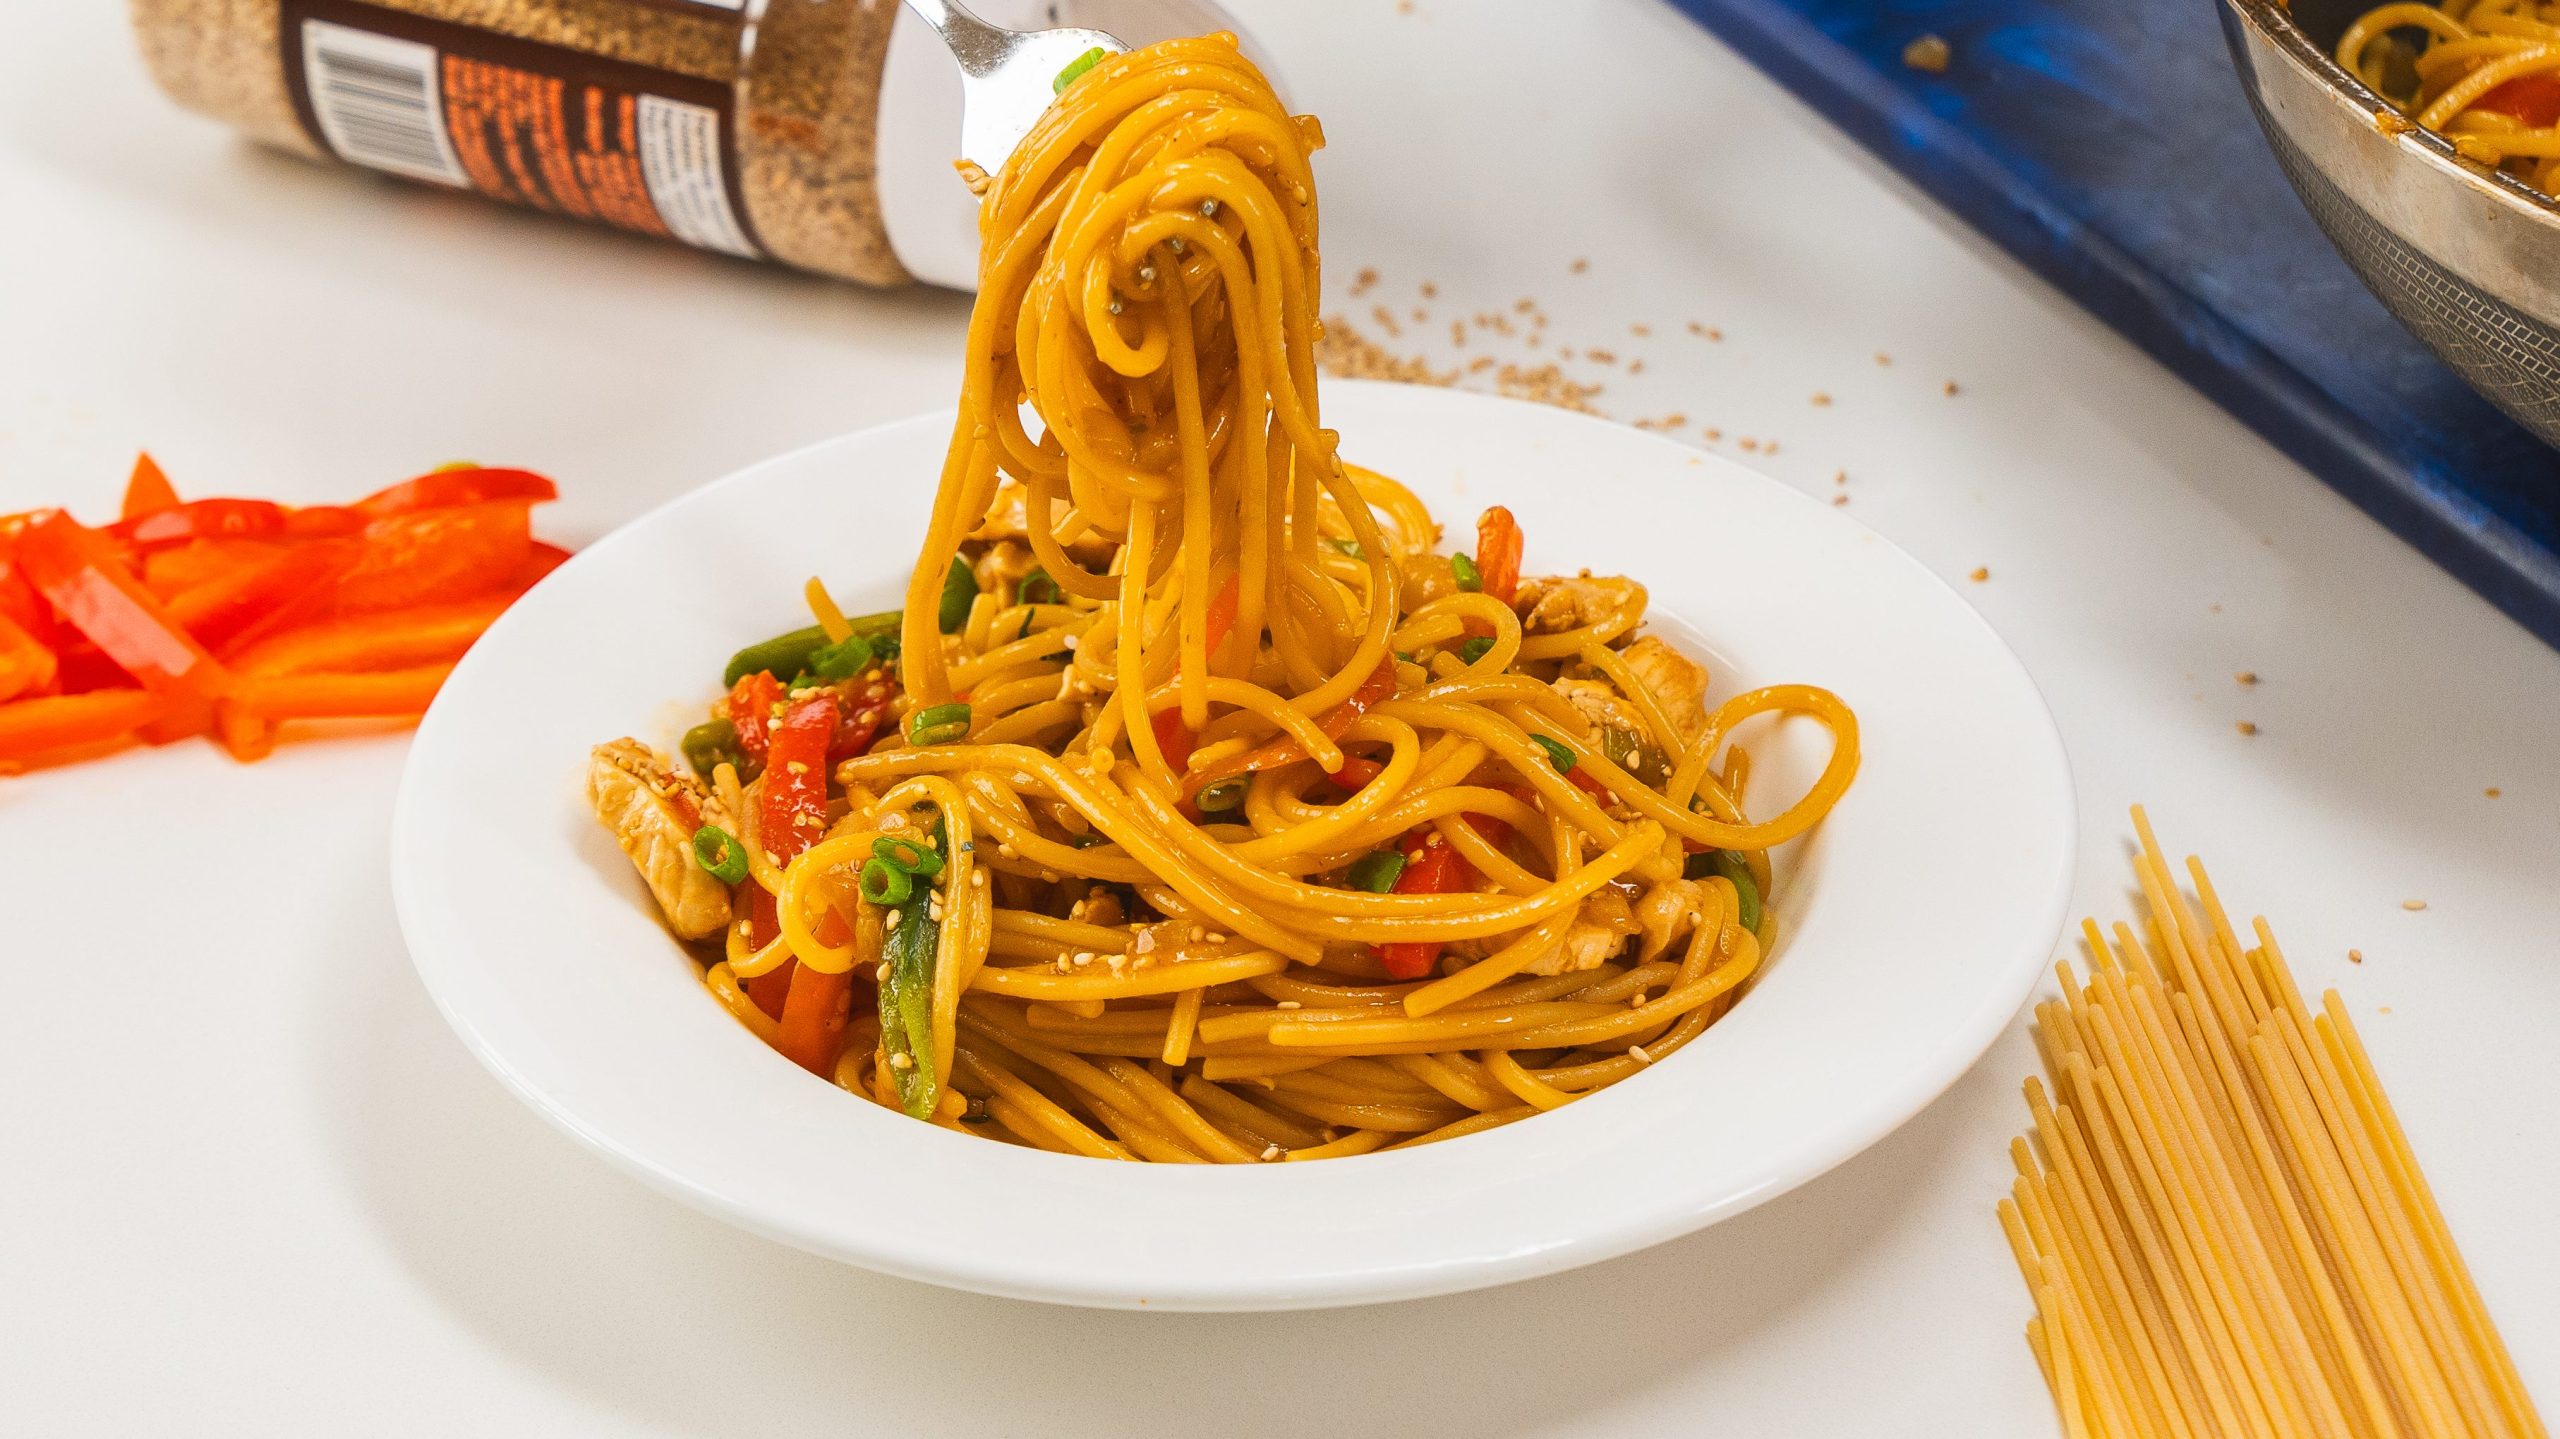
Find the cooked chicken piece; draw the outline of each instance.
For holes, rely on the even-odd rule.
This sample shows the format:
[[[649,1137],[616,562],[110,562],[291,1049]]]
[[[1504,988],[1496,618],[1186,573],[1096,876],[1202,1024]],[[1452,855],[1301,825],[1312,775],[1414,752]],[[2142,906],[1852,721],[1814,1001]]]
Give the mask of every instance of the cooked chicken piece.
[[[1027,490],[1018,483],[1007,482],[1001,485],[986,517],[968,538],[982,542],[1027,542]],[[1068,554],[1082,562],[1098,565],[1109,558],[1115,546],[1108,538],[1089,531],[1065,547]]]
[[[1551,686],[1592,726],[1598,746],[1607,758],[1641,779],[1657,783],[1668,777],[1668,763],[1662,751],[1648,741],[1649,727],[1637,707],[1608,684],[1595,680],[1560,678]]]
[[[1633,610],[1626,623],[1629,629],[1644,610],[1647,595],[1642,585],[1626,577],[1595,577],[1586,572],[1574,577],[1530,576],[1520,579],[1513,605],[1530,633],[1552,633],[1593,625]]]
[[[672,928],[682,939],[699,940],[718,934],[731,918],[729,887],[695,863],[691,838],[702,823],[719,823],[735,833],[715,799],[700,782],[673,769],[639,740],[626,738],[594,748],[588,778],[589,801],[649,887]]]
[[[1548,954],[1530,962],[1523,972],[1534,975],[1547,976],[1596,968],[1616,956],[1639,927],[1624,896],[1614,888],[1604,888],[1589,898],[1559,944]]]
[[[999,540],[988,544],[973,562],[975,577],[981,591],[1011,597],[1020,581],[1038,566],[1027,544],[1011,540]]]
[[[1705,884],[1696,880],[1676,879],[1656,884],[1636,904],[1633,911],[1642,936],[1637,952],[1638,962],[1649,962],[1668,953],[1697,927],[1709,901]]]
[[[1682,741],[1694,741],[1704,730],[1708,715],[1702,698],[1708,677],[1705,668],[1660,638],[1645,635],[1627,646],[1621,656],[1668,718]]]

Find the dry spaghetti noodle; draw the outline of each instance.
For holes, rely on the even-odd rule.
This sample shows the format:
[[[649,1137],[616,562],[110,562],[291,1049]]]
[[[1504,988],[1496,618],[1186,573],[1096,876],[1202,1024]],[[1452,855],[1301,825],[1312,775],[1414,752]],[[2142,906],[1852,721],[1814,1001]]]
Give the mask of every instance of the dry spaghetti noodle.
[[[2189,859],[2190,902],[2139,809],[2137,873],[2149,912],[2145,933],[2084,923],[2091,964],[2082,978],[2059,966],[2064,998],[2037,1006],[2037,1032],[2049,1078],[2025,1083],[2033,1133],[2011,1144],[2019,1178],[1997,1212],[2038,1308],[2026,1334],[2073,1436],[2541,1436],[2544,1432],[2335,990],[2307,1006],[2264,920],[2242,940],[2199,862]]]
[[[1854,776],[1856,721],[1830,693],[1784,684],[1705,705],[1705,670],[1642,627],[1647,595],[1633,579],[1522,575],[1523,534],[1506,509],[1485,512],[1471,553],[1447,554],[1423,504],[1393,480],[1343,463],[1317,409],[1317,125],[1288,115],[1226,36],[1108,58],[1073,80],[982,197],[983,268],[950,454],[901,611],[849,619],[812,580],[813,626],[742,650],[714,716],[685,739],[690,774],[631,740],[599,749],[590,788],[679,934],[717,946],[705,983],[751,1031],[846,1089],[935,1124],[1063,1154],[1182,1163],[1324,1158],[1467,1135],[1567,1104],[1676,1052],[1734,1003],[1775,938],[1767,852],[1818,824]],[[1808,792],[1770,818],[1750,817],[1737,729],[1775,715],[1808,716],[1831,731],[1832,755]]]

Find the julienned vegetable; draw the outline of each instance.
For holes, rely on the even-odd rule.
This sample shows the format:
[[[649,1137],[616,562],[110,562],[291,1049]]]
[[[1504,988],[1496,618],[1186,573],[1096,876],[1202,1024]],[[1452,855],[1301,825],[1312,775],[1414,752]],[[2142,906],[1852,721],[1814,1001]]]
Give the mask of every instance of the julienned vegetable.
[[[1482,575],[1476,563],[1465,553],[1455,553],[1450,556],[1450,565],[1456,586],[1459,590],[1472,592],[1482,589]]]
[[[1373,852],[1354,862],[1346,875],[1352,887],[1375,893],[1387,893],[1393,890],[1407,863],[1404,853],[1394,849],[1386,849]]]
[[[974,572],[966,561],[955,556],[947,573],[938,608],[938,627],[942,634],[957,634],[966,624],[970,610],[980,590]]]
[[[530,537],[528,508],[557,494],[551,481],[524,471],[462,466],[429,473],[344,506],[295,506],[245,497],[184,499],[148,455],[137,460],[113,522],[92,528],[55,509],[0,517],[0,771],[65,760],[126,743],[212,735],[244,761],[267,753],[279,722],[309,718],[413,718],[423,711],[457,658],[501,611],[567,555]]]
[[[1685,876],[1693,879],[1719,875],[1729,880],[1738,892],[1737,920],[1743,929],[1757,932],[1762,906],[1759,891],[1748,864],[1741,856],[1727,850],[1717,849],[1690,854],[1684,867]]]
[[[931,1117],[940,1096],[932,1028],[932,995],[939,926],[922,903],[899,910],[895,926],[889,930],[882,962],[886,972],[878,988],[884,1062],[905,1113],[919,1119]]]
[[[1053,81],[1053,93],[1063,93],[1067,86],[1100,63],[1110,53],[1098,45],[1081,54],[1061,69]]]
[[[1545,754],[1552,768],[1559,774],[1570,774],[1578,762],[1572,750],[1559,741],[1548,736],[1532,732],[1529,737]]]

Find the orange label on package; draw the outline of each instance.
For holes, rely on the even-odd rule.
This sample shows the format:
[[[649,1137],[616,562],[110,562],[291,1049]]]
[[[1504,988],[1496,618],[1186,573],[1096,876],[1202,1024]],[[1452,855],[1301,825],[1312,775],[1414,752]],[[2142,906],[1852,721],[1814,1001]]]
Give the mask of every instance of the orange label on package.
[[[514,204],[750,258],[761,258],[736,187],[731,90],[724,84],[487,32],[352,0],[284,0],[281,40],[290,88],[304,126],[319,144],[349,163],[484,195]]]

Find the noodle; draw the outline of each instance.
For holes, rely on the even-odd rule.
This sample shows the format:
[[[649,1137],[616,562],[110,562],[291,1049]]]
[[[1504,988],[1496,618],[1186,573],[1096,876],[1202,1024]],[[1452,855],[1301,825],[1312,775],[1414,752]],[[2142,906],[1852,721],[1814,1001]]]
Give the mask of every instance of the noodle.
[[[2365,12],[2342,33],[2334,52],[2338,63],[2421,127],[2444,136],[2464,159],[2502,170],[2547,193],[2560,193],[2560,5],[2536,0],[2445,0],[2439,4],[2398,0]]]
[[[817,626],[740,652],[730,694],[684,747],[713,789],[660,762],[639,771],[705,869],[740,844],[723,904],[623,835],[679,931],[722,939],[712,989],[760,1038],[851,1092],[945,1126],[1055,1153],[1181,1163],[1323,1158],[1454,1138],[1563,1106],[1652,1065],[1704,1031],[1758,969],[1769,927],[1767,851],[1818,824],[1856,774],[1857,721],[1836,696],[1802,685],[1755,689],[1708,709],[1704,668],[1643,631],[1645,589],[1620,578],[1523,576],[1521,530],[1506,509],[1485,512],[1473,554],[1448,555],[1427,509],[1399,483],[1343,463],[1317,409],[1317,124],[1283,111],[1262,77],[1222,35],[1110,57],[1070,83],[982,197],[982,270],[951,446],[900,612],[848,619],[815,580],[805,589]],[[1744,814],[1738,729],[1788,715],[1824,726],[1832,753],[1809,792],[1768,820]]]
[[[2197,902],[2184,895],[2139,809],[2137,875],[2150,914],[2149,937],[2084,924],[2090,960],[2082,977],[2059,965],[2064,998],[2037,1006],[2037,1030],[2048,1079],[2025,1082],[2032,1131],[2010,1147],[2018,1178],[1997,1216],[2038,1308],[2026,1335],[2073,1435],[2541,1436],[2546,1433],[2484,1308],[2335,990],[2310,1010],[2263,919],[2243,945],[2199,861],[2186,862]]]

